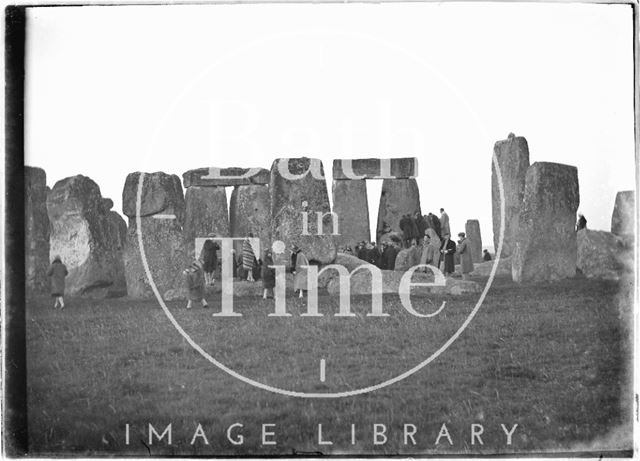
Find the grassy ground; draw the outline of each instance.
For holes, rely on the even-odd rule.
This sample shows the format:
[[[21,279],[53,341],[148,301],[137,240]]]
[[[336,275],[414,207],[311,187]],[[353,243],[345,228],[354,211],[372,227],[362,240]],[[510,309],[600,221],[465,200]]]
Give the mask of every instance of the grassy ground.
[[[155,301],[68,299],[65,311],[51,311],[49,298],[31,298],[27,307],[29,432],[32,451],[38,454],[67,453],[221,455],[265,455],[316,452],[339,454],[501,453],[558,450],[609,450],[629,448],[631,432],[630,349],[631,291],[617,283],[575,279],[551,284],[519,285],[498,278],[475,319],[451,347],[424,369],[396,384],[365,395],[334,399],[301,399],[272,394],[236,380],[209,363],[182,339]],[[466,318],[478,297],[413,299],[417,310],[427,312],[446,298],[448,307],[431,320],[413,317],[403,309],[397,296],[384,296],[386,318],[365,317],[371,299],[355,297],[351,308],[359,314],[353,318],[336,318],[337,298],[320,297],[322,318],[299,317],[306,307],[299,299],[286,300],[292,318],[267,317],[274,303],[257,298],[235,299],[240,318],[212,318],[211,313],[219,310],[219,295],[210,297],[211,309],[184,310],[180,301],[168,305],[184,329],[210,354],[239,373],[270,385],[303,392],[333,392],[354,389],[384,381],[418,364],[442,345]],[[147,430],[150,422],[159,432],[172,423],[172,445],[157,441],[149,447]],[[244,444],[232,445],[225,436],[228,426],[241,422]],[[276,446],[261,444],[261,424],[274,424]],[[386,425],[387,443],[378,445],[373,443],[373,423]],[[471,424],[483,425],[482,444],[471,444]],[[404,424],[416,425],[415,445],[403,439]],[[209,445],[200,438],[191,446],[190,441],[201,423]],[[435,445],[442,423],[447,426],[453,445],[444,437]],[[510,447],[500,424],[510,428],[517,424]],[[318,445],[318,424],[322,425],[323,437],[334,445]],[[320,382],[320,359],[326,360],[326,382]],[[125,445],[125,424],[130,426],[130,445]],[[355,424],[355,444],[351,439],[351,424]]]

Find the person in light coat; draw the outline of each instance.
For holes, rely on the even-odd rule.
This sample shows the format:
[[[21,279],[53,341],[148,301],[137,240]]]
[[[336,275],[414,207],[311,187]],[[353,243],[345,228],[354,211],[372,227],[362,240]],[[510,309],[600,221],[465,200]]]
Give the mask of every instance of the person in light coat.
[[[295,262],[294,291],[299,292],[299,297],[302,298],[304,293],[307,289],[307,274],[308,270],[306,266],[308,266],[309,262],[306,256],[299,247],[298,248],[295,244],[292,248],[292,252],[295,256]]]
[[[457,248],[456,252],[460,255],[460,260],[462,276],[464,280],[469,280],[469,275],[474,269],[474,265],[472,259],[470,246],[469,245],[464,232],[460,232],[458,235],[460,238]]]

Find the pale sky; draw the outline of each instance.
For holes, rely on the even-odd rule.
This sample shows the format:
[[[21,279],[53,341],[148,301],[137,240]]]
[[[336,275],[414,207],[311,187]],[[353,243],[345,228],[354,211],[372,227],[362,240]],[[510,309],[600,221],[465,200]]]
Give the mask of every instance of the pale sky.
[[[578,166],[581,206],[591,228],[608,230],[616,192],[635,188],[633,94],[632,13],[629,5],[504,3],[391,3],[383,4],[290,4],[34,8],[28,11],[27,45],[26,164],[46,169],[49,186],[68,176],[82,173],[99,183],[103,196],[113,198],[116,212],[122,212],[121,195],[127,173],[135,171],[178,173],[204,166],[270,167],[274,158],[304,156],[323,159],[330,195],[332,159],[344,158],[416,156],[419,160],[419,183],[423,213],[447,209],[454,233],[464,229],[466,219],[480,219],[484,246],[492,246],[491,215],[491,157],[493,144],[511,132],[527,137],[531,160],[563,163]],[[381,182],[368,182],[373,239]]]

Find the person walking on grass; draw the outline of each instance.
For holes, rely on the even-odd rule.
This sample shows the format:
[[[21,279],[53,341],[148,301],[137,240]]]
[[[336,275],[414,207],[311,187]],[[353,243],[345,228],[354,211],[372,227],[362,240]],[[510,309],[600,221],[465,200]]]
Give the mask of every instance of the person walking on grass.
[[[254,282],[255,280],[253,276],[253,270],[255,257],[252,245],[251,244],[250,238],[253,238],[253,234],[249,233],[248,237],[243,241],[242,248],[242,262],[243,268],[247,276],[247,281]]]
[[[472,260],[471,251],[467,241],[466,236],[464,232],[460,232],[458,235],[460,238],[457,248],[457,252],[460,256],[460,261],[462,276],[463,280],[469,280],[469,275],[474,269],[474,265]]]
[[[53,309],[57,308],[64,309],[64,302],[65,279],[68,274],[68,271],[66,267],[62,262],[60,256],[55,256],[48,270],[47,274],[51,280],[51,296],[55,298]]]
[[[185,276],[188,290],[188,302],[186,308],[191,310],[193,301],[201,301],[203,308],[208,308],[209,306],[204,296],[205,288],[204,274],[203,267],[203,263],[200,259],[196,259],[188,268],[182,272]]]
[[[264,253],[261,270],[261,275],[263,287],[263,299],[267,299],[269,290],[270,290],[273,298],[275,298],[274,288],[275,286],[276,276],[275,269],[268,266],[274,266],[271,249],[267,249]]]

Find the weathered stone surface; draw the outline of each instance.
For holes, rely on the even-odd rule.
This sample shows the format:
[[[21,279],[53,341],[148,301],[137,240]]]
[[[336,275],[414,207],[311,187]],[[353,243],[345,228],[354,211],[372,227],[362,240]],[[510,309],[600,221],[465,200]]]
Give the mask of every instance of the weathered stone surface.
[[[365,159],[337,159],[333,161],[333,180],[376,179],[403,179],[414,178],[418,176],[418,162],[417,158],[394,158],[390,159],[369,158]]]
[[[49,256],[49,222],[46,205],[48,190],[46,183],[46,174],[43,169],[25,166],[25,203],[24,207],[25,217],[25,284],[27,295],[31,294],[48,292],[50,286],[47,272],[50,261]]]
[[[105,211],[104,202],[97,184],[88,177],[78,175],[57,182],[47,197],[47,210],[51,225],[50,248],[50,258],[59,255],[69,271],[66,281],[66,290],[68,294],[101,297],[120,296],[125,294],[121,243],[122,223],[116,221],[110,211]]]
[[[263,253],[271,244],[271,235],[270,195],[268,185],[251,185],[247,186],[237,186],[233,191],[231,195],[230,206],[230,224],[232,237],[246,237],[251,233],[256,237],[260,239],[260,246],[261,258]],[[242,241],[234,242],[234,246],[239,255],[242,245]]]
[[[182,228],[176,219],[157,219],[153,217],[143,217],[141,221],[141,232],[145,258],[154,283],[161,294],[165,293],[171,289],[180,290],[184,283],[184,277],[182,271],[190,264],[194,257],[194,244],[183,241]],[[149,298],[154,296],[150,283],[144,268],[139,243],[139,238],[136,225],[130,225],[127,234],[127,240],[124,252],[124,260],[127,290],[129,296],[135,298]]]
[[[212,167],[210,168],[201,168],[187,171],[183,175],[184,188],[188,188],[193,186],[214,187],[237,186],[246,185],[265,185],[269,184],[270,178],[270,174],[269,170],[262,168],[218,168]]]
[[[475,220],[467,220],[465,224],[465,232],[469,245],[473,262],[476,263],[482,262],[482,241],[479,221],[474,219]]]
[[[609,232],[584,229],[577,232],[577,268],[588,278],[593,278],[613,280],[620,280],[625,274],[632,275],[634,270],[634,254],[633,249],[634,245],[633,236],[619,236]]]
[[[517,239],[512,263],[512,278],[517,282],[555,280],[575,276],[576,270],[577,248],[575,226],[576,211],[579,205],[579,187],[576,167],[561,164],[545,162],[536,162],[527,170],[525,192],[522,209],[520,213]]]
[[[411,214],[412,217],[417,212],[421,213],[419,192],[417,183],[415,179],[385,179],[383,182],[379,206],[376,236],[381,236],[384,221],[391,227],[392,231],[402,235],[399,225],[400,220],[404,214]]]
[[[343,266],[350,272],[363,265],[369,265],[369,263],[354,256],[338,252],[335,261],[331,264],[335,264]],[[320,274],[318,280],[318,286],[322,288],[326,287],[331,278],[335,277],[334,271],[325,271]],[[321,270],[322,268],[318,269]]]
[[[181,226],[184,221],[185,206],[183,193],[180,178],[176,175],[172,175],[161,172],[144,173],[144,183],[142,187],[140,216],[143,217],[158,214],[175,215]],[[135,218],[136,214],[136,203],[140,172],[129,173],[126,179],[123,191],[123,213],[130,218]]]
[[[369,295],[373,293],[398,293],[401,279],[405,273],[397,271],[382,270],[382,286],[372,290],[371,277],[370,271],[366,269],[361,269],[350,276],[350,295]],[[446,279],[446,286],[440,286],[426,287],[416,286],[411,288],[411,296],[414,297],[437,295],[452,295],[456,296],[481,292],[481,287],[478,283],[471,281],[465,281],[458,279],[448,278]],[[326,286],[328,293],[332,295],[338,295],[340,292],[340,281],[336,271],[330,271],[334,274],[330,279]],[[411,278],[411,283],[433,283],[434,279],[433,274],[427,273],[414,272]],[[420,305],[413,305],[417,310],[424,313],[429,313],[418,306]],[[440,306],[429,306],[434,311]]]
[[[317,159],[301,158],[275,159],[271,169],[270,191],[271,199],[271,233],[272,241],[278,240],[285,243],[287,250],[283,253],[274,252],[274,263],[289,265],[290,252],[288,251],[293,243],[301,248],[309,260],[324,264],[332,263],[337,253],[337,248],[333,234],[333,225],[326,183],[324,173],[321,162]],[[288,159],[289,171],[292,176],[305,175],[295,179],[290,179],[283,176],[280,168],[285,168]],[[308,214],[308,235],[303,235],[303,213],[305,209]],[[325,216],[322,220],[323,227],[322,231],[323,235],[318,235],[317,212]],[[304,175],[312,167],[317,168],[314,178],[311,172]]]
[[[378,240],[377,243],[380,244],[390,242],[395,242],[399,244],[403,241],[402,236],[402,234],[397,232],[390,232],[378,236]]]
[[[420,260],[423,248],[420,246],[412,246],[412,247],[401,250],[396,257],[394,269],[396,271],[406,271],[412,267],[420,264]]]
[[[611,221],[611,232],[618,235],[634,235],[635,215],[635,191],[631,190],[629,191],[621,191],[617,193]]]
[[[193,245],[196,237],[206,237],[211,233],[221,236],[226,237],[230,236],[230,231],[228,209],[225,187],[208,187],[192,186],[187,189],[185,195],[185,216],[183,236],[186,242]]]
[[[500,170],[504,190],[505,210],[505,228],[502,251],[502,257],[510,256],[513,252],[518,231],[519,215],[524,195],[525,185],[525,179],[529,165],[529,151],[527,142],[524,137],[517,137],[510,133],[507,140],[497,141],[494,147],[494,154]],[[492,160],[492,203],[494,248],[498,249],[500,230],[500,203],[499,185],[494,164]]]
[[[353,249],[358,242],[365,241],[370,241],[369,216],[367,197],[366,180],[334,180],[332,189],[333,201],[333,211],[338,215],[339,221],[339,234],[336,238],[337,246],[348,246]]]

